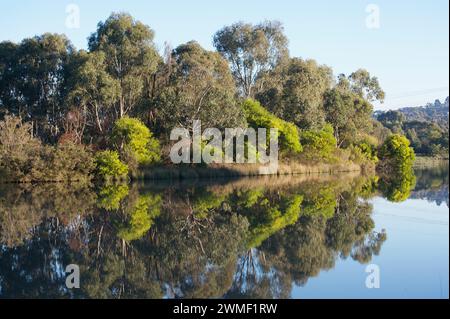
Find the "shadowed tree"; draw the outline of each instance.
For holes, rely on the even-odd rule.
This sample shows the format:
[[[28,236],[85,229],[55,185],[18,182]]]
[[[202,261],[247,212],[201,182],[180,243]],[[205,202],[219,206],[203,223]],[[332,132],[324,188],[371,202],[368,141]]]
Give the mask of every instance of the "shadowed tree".
[[[118,101],[120,89],[120,82],[109,74],[106,69],[106,58],[104,52],[98,52],[90,53],[80,52],[79,59],[82,61],[80,66],[74,70],[71,80],[73,84],[73,88],[70,93],[68,103],[75,104],[78,108],[82,109],[87,118],[87,126],[97,134],[102,134],[105,129],[105,123],[111,123],[114,119],[112,110],[115,103]]]
[[[67,93],[67,71],[74,49],[69,40],[63,35],[46,33],[42,35],[25,39],[18,45],[7,42],[0,43],[0,106],[15,115],[19,116],[25,121],[32,121],[34,134],[47,142],[55,142],[57,137],[62,131],[62,120],[65,114],[64,100]]]

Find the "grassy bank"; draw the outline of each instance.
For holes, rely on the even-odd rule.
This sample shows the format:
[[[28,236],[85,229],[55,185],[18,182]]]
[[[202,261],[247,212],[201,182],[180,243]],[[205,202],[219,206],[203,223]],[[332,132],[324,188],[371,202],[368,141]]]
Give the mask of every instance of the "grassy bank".
[[[216,164],[208,166],[191,166],[187,165],[165,166],[142,168],[134,177],[134,179],[141,180],[175,180],[186,179],[209,178],[234,177],[247,177],[269,175],[286,175],[309,174],[330,174],[348,172],[354,172],[361,173],[361,166],[354,163],[324,164],[326,163],[312,164],[304,164],[296,162],[289,163],[281,163],[279,164],[277,173],[266,173],[260,171],[260,165],[250,164]]]

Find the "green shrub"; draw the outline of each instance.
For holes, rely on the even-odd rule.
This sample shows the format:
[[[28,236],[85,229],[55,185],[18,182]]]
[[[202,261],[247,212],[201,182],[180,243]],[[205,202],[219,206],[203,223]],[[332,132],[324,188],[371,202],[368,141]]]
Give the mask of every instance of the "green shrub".
[[[268,131],[268,135],[270,132],[270,128],[274,128],[278,129],[280,144],[280,149],[283,151],[295,153],[300,153],[303,149],[300,140],[297,127],[292,123],[280,119],[265,109],[259,102],[249,99],[247,99],[243,104],[244,113],[248,124],[255,129],[260,128],[266,128]]]
[[[350,152],[349,160],[361,165],[362,169],[367,169],[374,170],[375,166],[379,161],[377,154],[377,150],[375,146],[366,142],[359,142],[361,143],[351,145],[347,148]]]
[[[55,146],[57,147],[42,145],[38,156],[33,159],[33,166],[31,172],[32,180],[39,181],[85,181],[89,179],[95,167],[93,158],[91,152],[85,147],[83,145],[75,144],[70,142],[62,144]]]
[[[415,177],[413,169],[413,165],[415,160],[415,155],[413,150],[410,146],[410,142],[404,135],[395,134],[388,137],[379,150],[380,163],[378,169],[381,174],[380,183],[380,188],[385,197],[392,201],[399,202],[408,198],[415,184]]]
[[[89,181],[94,168],[94,163],[91,152],[87,148],[82,145],[70,143],[65,143],[54,146],[43,145],[39,139],[32,137],[31,132],[32,127],[30,123],[23,123],[19,118],[11,116],[5,116],[4,120],[0,122],[0,177],[2,181],[15,182],[74,181]]]
[[[108,179],[119,179],[125,177],[128,173],[128,166],[120,160],[118,152],[114,151],[107,150],[105,151],[101,151],[96,154],[96,160],[97,174],[103,178]]]
[[[160,160],[160,148],[159,141],[155,138],[153,136],[147,126],[137,119],[127,117],[123,117],[115,122],[112,134],[112,139],[117,149],[129,156],[133,157],[138,164],[148,165]]]
[[[313,160],[324,160],[328,161],[334,159],[334,155],[333,154],[336,149],[336,141],[333,130],[332,125],[326,124],[323,129],[319,130],[307,130],[302,132],[300,140],[303,147],[303,153],[306,159]]]
[[[377,155],[377,151],[376,146],[367,142],[361,142],[360,144],[354,145],[361,150],[361,152],[366,159],[374,163],[377,163],[379,160]]]
[[[392,171],[397,174],[410,174],[415,158],[414,150],[410,147],[410,143],[408,139],[404,136],[399,134],[393,134],[387,138],[383,144],[380,148],[379,153],[379,158],[381,159],[383,168],[388,171]]]

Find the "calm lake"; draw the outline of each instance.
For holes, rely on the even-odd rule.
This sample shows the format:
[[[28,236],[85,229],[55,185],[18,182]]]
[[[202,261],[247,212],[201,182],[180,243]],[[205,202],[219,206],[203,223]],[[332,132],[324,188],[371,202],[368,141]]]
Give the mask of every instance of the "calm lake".
[[[56,184],[34,185],[0,185],[0,298],[449,298],[449,172],[446,166],[415,170],[415,180],[388,186],[376,177],[365,177],[353,174],[274,177],[213,180],[160,181],[100,187]],[[68,280],[66,269],[79,269],[79,288],[68,288],[74,281]]]

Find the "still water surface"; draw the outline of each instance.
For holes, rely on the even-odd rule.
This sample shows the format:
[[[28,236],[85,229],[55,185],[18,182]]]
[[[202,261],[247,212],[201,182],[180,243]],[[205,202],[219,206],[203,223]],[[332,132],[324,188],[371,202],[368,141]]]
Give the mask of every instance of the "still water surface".
[[[100,188],[72,185],[0,186],[0,298],[404,298],[449,298],[449,221],[448,166],[417,170],[413,191],[381,187],[378,178],[351,175],[323,176],[309,176],[186,181],[181,183],[161,182],[127,185],[112,185]],[[65,269],[71,263],[80,268],[80,289],[67,289]],[[367,288],[368,276],[376,276],[376,280],[369,281],[369,286],[379,283],[375,288]]]

